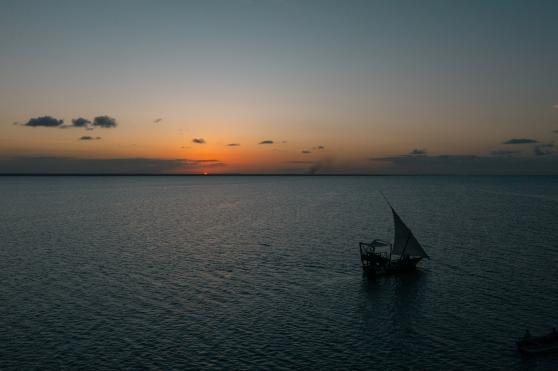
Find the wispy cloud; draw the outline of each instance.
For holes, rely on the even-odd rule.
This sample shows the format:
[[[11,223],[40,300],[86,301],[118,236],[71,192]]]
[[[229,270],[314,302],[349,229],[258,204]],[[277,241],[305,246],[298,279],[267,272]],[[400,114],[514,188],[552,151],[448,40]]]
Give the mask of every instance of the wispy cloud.
[[[546,143],[548,144],[542,144],[536,145],[533,149],[533,151],[534,155],[539,156],[543,156],[552,154],[555,152],[554,148],[554,144],[550,143]]]
[[[274,141],[272,140],[264,140],[260,142],[258,143],[260,144],[274,144]]]
[[[163,119],[162,118],[158,118],[153,121],[155,123],[159,123],[163,121]]]
[[[334,166],[334,159],[329,157],[317,160],[294,160],[284,161],[283,164],[297,165],[296,167],[283,169],[284,172],[292,173],[313,174],[341,174],[352,173],[367,172],[360,168],[356,167],[351,163],[337,163],[338,166]]]
[[[39,116],[41,117],[31,118],[27,123],[23,124],[24,126],[35,127],[59,127],[64,124],[64,120],[60,119],[57,119],[51,116]]]
[[[502,144],[528,144],[539,143],[538,141],[533,139],[527,138],[513,138],[503,142]]]
[[[319,150],[317,151],[323,150],[326,148],[322,145],[319,145],[315,147],[312,147],[313,150]]]
[[[204,138],[194,138],[192,141],[193,143],[198,144],[205,144],[206,142]]]
[[[96,136],[98,137],[86,136],[82,136],[78,139],[84,141],[97,140],[99,140],[103,138]]]
[[[426,155],[427,153],[428,152],[424,149],[420,149],[416,148],[417,149],[413,149],[410,153],[409,151],[409,155],[415,156]]]
[[[309,154],[312,152],[309,150],[302,150],[301,153],[304,154]]]
[[[238,143],[230,143],[225,146],[232,147],[237,147],[241,145]]]
[[[331,158],[326,158],[314,162],[309,168],[307,171],[308,174],[317,174],[323,171],[327,172],[328,170],[329,169],[333,167],[333,159]]]

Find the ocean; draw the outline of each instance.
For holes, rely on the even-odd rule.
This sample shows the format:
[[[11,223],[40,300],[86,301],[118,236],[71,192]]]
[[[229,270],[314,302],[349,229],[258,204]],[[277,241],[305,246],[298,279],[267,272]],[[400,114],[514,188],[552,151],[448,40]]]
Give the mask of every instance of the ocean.
[[[39,177],[0,177],[0,369],[257,369],[558,369],[558,355],[525,358],[516,351],[515,342],[529,328],[532,334],[545,333],[558,324],[558,177],[512,177],[220,176],[164,176],[142,177],[43,176]],[[358,243],[376,238],[391,239],[393,231],[392,213],[379,192],[383,192],[429,254],[414,273],[368,279],[362,275]]]

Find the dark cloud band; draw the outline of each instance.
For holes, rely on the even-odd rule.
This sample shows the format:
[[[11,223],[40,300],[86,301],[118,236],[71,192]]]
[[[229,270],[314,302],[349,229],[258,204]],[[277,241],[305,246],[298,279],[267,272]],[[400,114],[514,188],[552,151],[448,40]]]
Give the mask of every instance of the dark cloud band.
[[[503,142],[502,144],[530,144],[539,143],[537,140],[526,138],[513,138]]]
[[[558,156],[529,157],[511,156],[446,155],[432,156],[428,155],[418,156],[401,155],[369,159],[378,162],[382,165],[376,171],[380,173],[387,174],[428,175],[520,175],[543,174],[558,174]]]
[[[206,159],[161,159],[139,158],[90,159],[84,159],[65,157],[41,156],[22,156],[14,157],[0,158],[0,174],[156,174],[170,172],[170,173],[196,171],[207,168],[217,168],[227,166],[223,163],[214,159],[204,160]]]

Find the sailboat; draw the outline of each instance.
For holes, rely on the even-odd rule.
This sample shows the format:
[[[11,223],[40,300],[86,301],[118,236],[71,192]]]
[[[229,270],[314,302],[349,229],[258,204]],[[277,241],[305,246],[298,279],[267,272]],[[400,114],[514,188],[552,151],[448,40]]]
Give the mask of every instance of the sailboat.
[[[393,243],[388,242],[380,239],[376,239],[369,243],[361,242],[359,244],[362,266],[364,273],[373,276],[378,274],[393,273],[414,270],[417,264],[424,258],[430,259],[426,252],[411,231],[396,212],[384,195],[384,198],[392,211],[394,223],[394,236]]]

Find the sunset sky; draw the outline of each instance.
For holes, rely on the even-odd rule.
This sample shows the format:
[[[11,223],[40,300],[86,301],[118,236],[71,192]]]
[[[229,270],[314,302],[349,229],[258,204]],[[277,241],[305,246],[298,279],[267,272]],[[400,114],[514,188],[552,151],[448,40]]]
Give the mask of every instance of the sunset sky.
[[[296,0],[104,1],[54,1],[0,0],[0,173],[41,172],[52,173],[123,172],[146,173],[329,173],[414,174],[419,173],[558,174],[558,1],[317,1]]]

